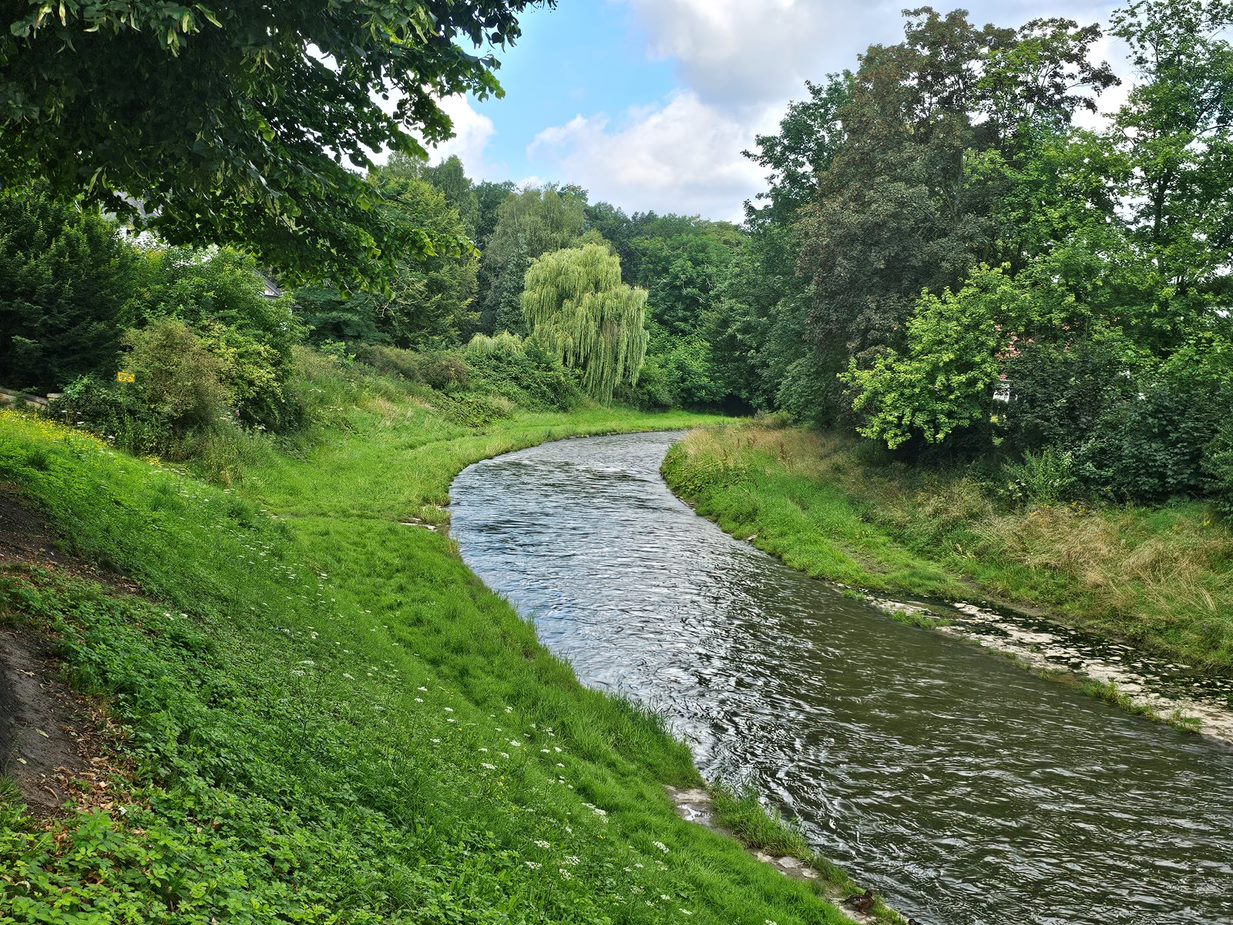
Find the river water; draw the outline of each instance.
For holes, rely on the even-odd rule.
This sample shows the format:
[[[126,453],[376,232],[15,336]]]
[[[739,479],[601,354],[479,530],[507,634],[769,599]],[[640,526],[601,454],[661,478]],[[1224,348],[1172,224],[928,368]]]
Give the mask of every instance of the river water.
[[[461,473],[452,489],[452,531],[469,566],[534,624],[545,646],[571,663],[584,684],[628,697],[657,710],[690,745],[705,775],[730,782],[749,782],[802,827],[814,846],[903,911],[930,925],[1165,925],[1233,923],[1233,749],[1128,714],[1059,684],[1038,679],[1001,657],[949,636],[896,623],[880,611],[795,572],[694,514],[668,490],[657,473],[674,434],[645,434],[558,442],[482,462]]]

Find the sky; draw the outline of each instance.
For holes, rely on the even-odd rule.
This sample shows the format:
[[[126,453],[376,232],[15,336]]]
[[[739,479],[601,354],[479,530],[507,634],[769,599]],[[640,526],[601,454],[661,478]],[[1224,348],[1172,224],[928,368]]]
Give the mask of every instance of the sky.
[[[501,99],[454,98],[444,101],[457,135],[438,150],[438,158],[457,153],[475,179],[575,183],[589,189],[592,201],[609,201],[631,212],[652,210],[739,221],[744,202],[765,187],[764,175],[740,152],[753,146],[757,134],[773,133],[789,102],[805,95],[804,82],[855,65],[857,55],[872,43],[891,43],[901,38],[903,0],[560,0],[557,9],[533,9],[522,17],[523,35],[516,45],[497,53],[502,65],[497,74],[507,94]],[[1065,16],[1083,23],[1106,22],[1113,5],[1105,0],[973,0],[965,5],[975,21],[1014,26],[1041,16]],[[1117,49],[1105,45],[1099,55],[1117,62]],[[1123,94],[1115,92],[1106,102],[1115,105]]]

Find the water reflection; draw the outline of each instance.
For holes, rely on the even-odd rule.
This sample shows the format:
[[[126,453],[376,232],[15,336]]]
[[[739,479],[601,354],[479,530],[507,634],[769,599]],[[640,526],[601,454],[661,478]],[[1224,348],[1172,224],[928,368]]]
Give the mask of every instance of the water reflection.
[[[481,463],[461,474],[453,489],[453,531],[471,568],[532,620],[546,646],[572,663],[583,683],[627,695],[665,714],[709,775],[749,779],[803,824],[814,845],[922,922],[957,924],[1233,923],[1233,751],[1130,716],[1060,685],[1044,682],[968,644],[893,622],[872,608],[804,578],[697,517],[664,487],[657,470],[674,435],[652,434],[559,442]]]

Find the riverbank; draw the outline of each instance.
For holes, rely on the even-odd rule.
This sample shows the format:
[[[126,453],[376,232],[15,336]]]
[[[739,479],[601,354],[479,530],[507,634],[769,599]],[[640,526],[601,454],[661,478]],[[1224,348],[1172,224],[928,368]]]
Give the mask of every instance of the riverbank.
[[[227,465],[225,489],[173,468],[125,456],[90,437],[17,413],[0,412],[0,482],[11,487],[5,523],[42,522],[57,549],[18,555],[14,543],[0,543],[0,620],[7,638],[42,641],[44,686],[69,681],[79,709],[48,737],[65,738],[67,771],[38,778],[19,752],[5,771],[19,782],[0,789],[0,904],[13,922],[67,922],[82,914],[130,922],[644,922],[846,922],[827,898],[837,887],[788,879],[735,842],[681,819],[666,788],[695,789],[702,783],[686,748],[666,734],[658,721],[621,701],[581,688],[568,666],[546,653],[527,624],[465,569],[445,531],[449,482],[469,462],[543,441],[577,435],[696,426],[710,419],[593,408],[567,414],[517,411],[488,424],[463,424],[448,397],[315,357],[302,357],[307,384],[330,423],[291,443],[255,439]],[[31,790],[49,790],[57,798],[32,811]]]
[[[692,434],[669,454],[663,473],[673,490],[726,530],[816,578],[890,595],[1009,603],[1107,640],[1127,643],[1190,672],[1227,674],[1233,671],[1233,533],[1202,505],[1184,502],[1161,508],[1045,506],[1024,510],[1004,506],[970,475],[914,472],[900,466],[873,466],[862,461],[852,440],[798,429],[742,424]]]

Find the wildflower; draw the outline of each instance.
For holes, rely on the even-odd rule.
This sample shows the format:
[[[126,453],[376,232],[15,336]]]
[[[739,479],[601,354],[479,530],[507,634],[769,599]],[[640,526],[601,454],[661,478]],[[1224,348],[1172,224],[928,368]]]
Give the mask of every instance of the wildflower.
[[[429,689],[423,686],[421,686],[417,689],[421,692],[427,692],[428,690]]]
[[[343,676],[346,680],[353,681],[355,680],[354,676],[349,673],[345,672],[344,671]]]
[[[415,697],[415,702],[420,703],[424,703],[424,699],[419,697]]]
[[[532,861],[525,861],[524,863],[527,868],[534,870],[539,870],[542,866],[540,863]]]
[[[571,866],[575,866],[581,863],[579,858],[576,856],[568,856],[564,859],[564,863]]]
[[[659,841],[652,842],[654,847],[658,849],[665,854],[669,853],[669,849],[666,845]]]
[[[572,873],[565,868],[559,868],[558,872],[563,879],[568,880],[572,879]]]
[[[682,915],[687,916],[692,916],[692,912],[683,908],[679,909],[679,911]]]
[[[443,708],[445,712],[451,713],[455,712],[453,708],[447,706]]]
[[[542,849],[547,849],[551,847],[550,843],[542,839],[538,839],[533,842],[536,846]]]
[[[440,744],[441,740],[438,738],[432,738],[430,741],[434,744]]]
[[[522,743],[517,740],[509,740],[510,747],[521,747]]]
[[[484,769],[490,771],[495,771],[497,766],[487,762],[485,762],[480,766]]]

